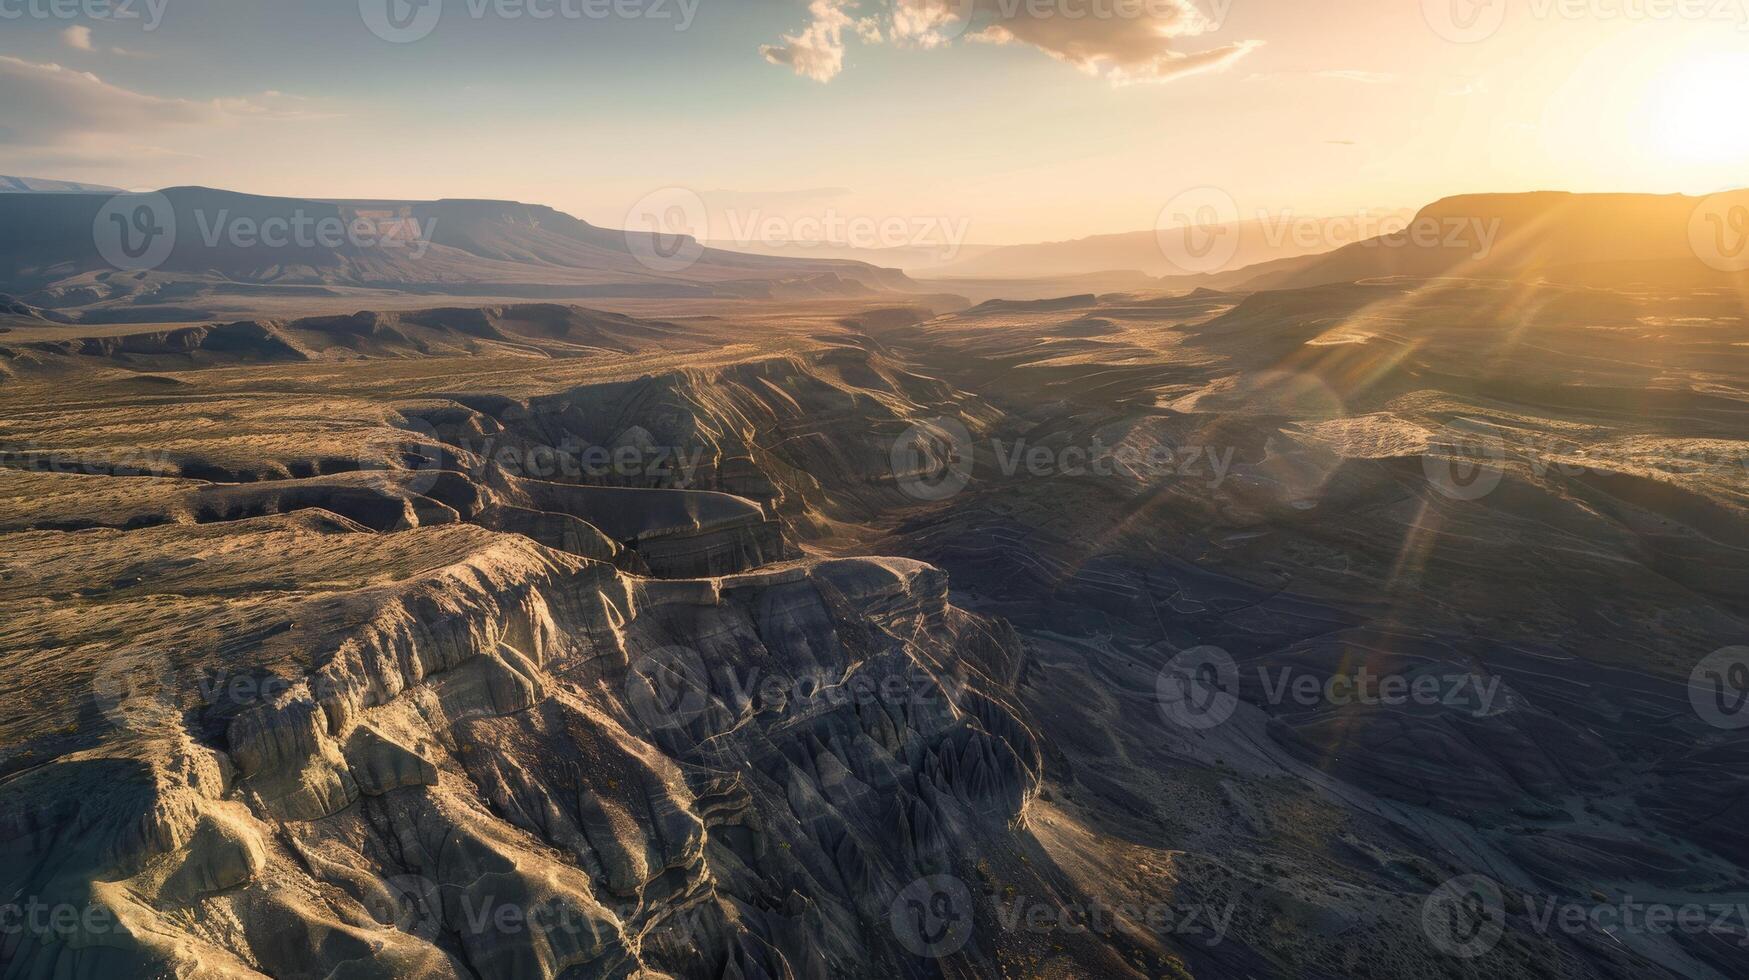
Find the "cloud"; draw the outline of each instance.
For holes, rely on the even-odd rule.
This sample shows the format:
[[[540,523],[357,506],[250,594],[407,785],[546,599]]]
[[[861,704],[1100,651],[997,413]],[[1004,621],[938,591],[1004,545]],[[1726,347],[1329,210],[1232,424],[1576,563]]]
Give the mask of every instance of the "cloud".
[[[97,75],[49,63],[36,63],[0,54],[0,90],[8,94],[0,106],[0,149],[18,153],[29,152],[44,160],[108,159],[129,154],[165,155],[182,152],[159,144],[186,132],[231,126],[249,120],[319,118],[318,114],[292,97],[271,93],[245,98],[228,98],[203,101],[165,98],[137,92],[106,82]]]
[[[761,46],[761,54],[771,63],[791,67],[798,75],[822,82],[830,81],[842,71],[845,53],[844,32],[854,27],[855,21],[846,11],[856,0],[812,0],[809,9],[812,22],[798,34],[783,36],[783,44]]]
[[[962,38],[985,43],[1028,46],[1087,73],[1119,85],[1165,81],[1193,73],[1224,69],[1260,45],[1259,41],[1239,41],[1197,51],[1180,51],[1178,40],[1211,33],[1220,27],[1190,0],[864,0],[811,0],[809,25],[797,34],[784,36],[782,45],[765,45],[760,52],[771,62],[791,67],[798,75],[829,82],[843,70],[847,34],[852,33],[869,44],[885,41],[912,47],[931,48],[947,46]],[[855,16],[871,9],[871,16]]]
[[[88,26],[70,26],[63,31],[61,36],[66,44],[73,49],[85,51],[93,51],[92,32]]]

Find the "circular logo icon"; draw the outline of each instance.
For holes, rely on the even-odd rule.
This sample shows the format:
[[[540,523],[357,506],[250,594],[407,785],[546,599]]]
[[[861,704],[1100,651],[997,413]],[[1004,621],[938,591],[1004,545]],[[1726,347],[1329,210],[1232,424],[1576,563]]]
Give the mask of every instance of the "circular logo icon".
[[[91,681],[94,700],[101,714],[118,727],[141,731],[153,730],[164,718],[177,716],[176,672],[167,655],[154,650],[120,651],[101,665],[93,675]]]
[[[1504,24],[1507,11],[1507,0],[1422,0],[1423,15],[1427,23],[1440,38],[1455,43],[1477,43],[1492,37]]]
[[[967,35],[980,33],[996,20],[996,10],[985,10],[978,0],[907,0],[894,6],[894,35],[902,41],[910,41],[924,47],[933,47],[952,42]]]
[[[444,0],[358,0],[362,19],[371,32],[379,38],[390,43],[403,44],[418,41],[430,35],[442,17]]]
[[[710,695],[709,677],[703,658],[694,649],[678,646],[666,646],[642,655],[632,662],[626,676],[626,693],[629,705],[637,719],[652,730],[674,729],[688,725],[701,716],[708,706]]]
[[[175,210],[168,198],[158,193],[145,194],[121,194],[110,198],[100,209],[93,223],[93,240],[100,255],[107,264],[120,271],[148,271],[159,267],[170,258],[176,245],[177,227]]]
[[[1689,240],[1693,252],[1702,262],[1719,271],[1730,273],[1749,271],[1749,193],[1738,192],[1729,194],[1716,194],[1702,200],[1692,213],[1689,228]]]
[[[1484,955],[1495,948],[1504,934],[1505,916],[1502,891],[1494,881],[1482,875],[1468,875],[1448,880],[1424,900],[1421,916],[1423,931],[1440,952],[1452,957],[1471,959]]]
[[[1701,661],[1692,672],[1688,686],[1689,699],[1697,715],[1713,727],[1729,730],[1749,728],[1749,646],[1735,646],[1718,650]]]
[[[1492,493],[1504,480],[1506,452],[1505,440],[1494,431],[1471,427],[1469,431],[1460,431],[1455,441],[1439,447],[1429,446],[1422,456],[1424,474],[1436,491],[1453,500],[1476,501]]]
[[[700,194],[685,188],[671,187],[653,192],[640,199],[627,213],[624,234],[628,249],[638,262],[651,270],[664,273],[676,273],[688,269],[702,257],[710,229],[708,208]]]
[[[386,470],[398,475],[397,484],[412,494],[425,495],[433,489],[444,467],[445,446],[434,427],[418,417],[404,417],[396,426],[375,429],[360,449],[358,456],[361,470]]]
[[[915,423],[899,436],[891,448],[890,463],[898,489],[913,499],[933,502],[949,499],[963,490],[972,478],[975,449],[970,432],[960,420],[942,417]]]
[[[952,875],[934,875],[917,879],[900,891],[890,907],[889,919],[892,930],[902,946],[914,955],[929,959],[941,959],[959,952],[971,939],[974,922],[974,908],[970,891],[964,882]]]
[[[436,940],[442,931],[442,905],[440,889],[435,882],[422,876],[408,874],[389,877],[382,882],[382,890],[367,896],[364,904],[369,914],[380,924],[429,942]]]
[[[1176,195],[1159,213],[1156,224],[1157,241],[1163,255],[1174,268],[1185,274],[1207,274],[1222,271],[1234,260],[1240,246],[1240,212],[1234,197],[1219,188],[1205,186],[1188,190]]]
[[[1200,646],[1179,652],[1157,676],[1156,691],[1162,715],[1172,724],[1192,730],[1207,730],[1222,724],[1232,716],[1238,706],[1239,674],[1237,664],[1227,652],[1216,646]]]

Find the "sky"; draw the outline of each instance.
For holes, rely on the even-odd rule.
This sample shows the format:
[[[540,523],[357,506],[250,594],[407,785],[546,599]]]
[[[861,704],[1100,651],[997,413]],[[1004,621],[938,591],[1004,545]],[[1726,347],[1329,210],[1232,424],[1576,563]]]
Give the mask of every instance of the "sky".
[[[88,181],[135,189],[197,184],[272,195],[338,198],[484,197],[547,204],[603,226],[622,227],[639,203],[681,187],[708,202],[714,224],[813,217],[822,229],[855,219],[942,222],[975,243],[1003,244],[1152,229],[1169,203],[1194,189],[1216,187],[1248,217],[1266,210],[1330,216],[1413,207],[1456,193],[1537,189],[1706,193],[1749,183],[1749,0],[419,0],[25,0],[0,0],[0,173]]]

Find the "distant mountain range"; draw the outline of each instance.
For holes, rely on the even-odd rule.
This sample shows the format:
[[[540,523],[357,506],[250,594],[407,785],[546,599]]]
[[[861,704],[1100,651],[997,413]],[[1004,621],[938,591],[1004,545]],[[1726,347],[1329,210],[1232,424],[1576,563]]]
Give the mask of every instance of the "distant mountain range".
[[[1676,288],[1692,288],[1740,281],[1749,266],[1749,189],[1701,198],[1682,195],[1533,193],[1465,195],[1443,199],[1421,210],[1402,233],[1374,238],[1322,254],[1283,260],[1235,271],[1224,285],[1249,291],[1297,288],[1394,276],[1414,278],[1536,279],[1580,285],[1616,287],[1638,283]]]
[[[555,298],[605,296],[751,296],[851,295],[915,287],[900,272],[851,261],[772,258],[703,247],[691,238],[603,229],[544,206],[487,200],[351,201],[267,197],[185,186],[115,204],[111,192],[0,192],[0,289],[37,308],[60,309],[132,307],[142,317],[167,304],[199,307],[202,295],[244,289],[385,289],[420,293]]]
[[[1186,256],[1170,238],[1182,229],[1098,236],[1072,241],[987,249],[950,264],[910,271],[950,288],[954,278],[1058,278],[1133,270],[1154,277],[1160,288],[1183,292],[1198,288],[1241,291],[1294,288],[1394,276],[1417,278],[1539,279],[1582,285],[1613,286],[1637,282],[1683,289],[1741,282],[1749,264],[1749,194],[1749,189],[1704,197],[1682,195],[1533,193],[1459,195],[1438,201],[1416,212],[1343,217],[1297,218],[1288,213],[1238,224],[1195,227],[1189,234],[1206,242],[1226,239],[1215,256],[1227,261],[1189,275],[1178,268]]]
[[[1287,212],[1265,219],[1092,236],[1076,240],[1008,246],[969,253],[953,262],[927,269],[930,277],[1009,278],[1085,275],[1106,272],[1132,271],[1156,277],[1225,272],[1265,262],[1317,253],[1361,238],[1363,225],[1350,219],[1299,216]],[[1177,247],[1186,235],[1220,251],[1197,256]],[[1386,213],[1368,219],[1376,227],[1387,223]],[[1410,215],[1402,211],[1399,224]]]
[[[901,246],[878,248],[868,248],[833,242],[777,242],[755,241],[744,242],[717,239],[706,243],[712,247],[750,254],[797,259],[832,259],[864,262],[878,266],[903,270],[909,273],[932,272],[1005,247],[979,244]]]
[[[0,193],[118,193],[120,189],[101,185],[51,179],[0,175]]]
[[[1031,279],[1067,283],[1075,277],[1149,276],[1150,283],[1117,286],[1125,291],[1157,288],[1180,292],[1201,288],[1241,292],[1295,288],[1395,276],[1413,278],[1538,279],[1582,285],[1613,286],[1637,282],[1683,288],[1740,282],[1749,265],[1749,189],[1708,196],[1544,192],[1464,195],[1442,199],[1416,212],[1377,212],[1347,217],[1302,218],[1285,211],[1256,221],[1191,227],[1189,241],[1220,246],[1201,257],[1178,246],[1171,236],[1186,234],[1186,228],[1104,235],[1070,241],[966,250],[955,262],[906,270],[950,290],[976,279],[983,293],[1000,289],[1001,280]],[[1180,267],[1188,256],[1214,265],[1187,275]]]
[[[1191,233],[1224,248],[1213,268],[1186,269],[1184,257],[1175,257],[1170,236],[1184,234],[1185,229],[1175,228],[1097,235],[1072,240],[1008,245],[966,243],[871,249],[833,243],[793,242],[712,242],[716,247],[772,256],[852,259],[902,269],[912,275],[943,279],[1045,279],[1125,273],[1159,277],[1199,272],[1219,273],[1274,260],[1325,251],[1370,235],[1356,233],[1354,219],[1306,217],[1285,213],[1277,217],[1232,223],[1192,226]],[[1412,211],[1391,212],[1399,225],[1407,222]],[[1375,228],[1387,222],[1384,212],[1371,219]]]
[[[491,200],[373,201],[261,197],[199,187],[173,188],[116,210],[114,192],[85,190],[70,182],[0,177],[0,182],[29,189],[0,191],[0,294],[45,316],[93,322],[194,320],[265,307],[271,297],[298,304],[316,295],[345,298],[356,292],[541,299],[630,298],[808,298],[928,290],[888,264],[906,267],[940,291],[983,299],[1039,299],[1064,293],[1217,290],[1248,293],[1390,277],[1526,279],[1608,286],[1638,283],[1685,288],[1742,284],[1749,264],[1749,190],[1703,198],[1672,195],[1532,193],[1468,195],[1442,199],[1409,217],[1297,218],[1289,214],[1234,224],[1097,236],[1076,241],[1000,247],[966,245],[944,266],[938,249],[859,250],[834,246],[777,246],[762,256],[677,238],[601,228],[544,206]],[[1184,242],[1219,243],[1207,256],[1182,250],[1172,236],[1189,234]],[[1197,275],[1174,274],[1188,255],[1211,267]],[[1403,230],[1362,237],[1369,227]]]

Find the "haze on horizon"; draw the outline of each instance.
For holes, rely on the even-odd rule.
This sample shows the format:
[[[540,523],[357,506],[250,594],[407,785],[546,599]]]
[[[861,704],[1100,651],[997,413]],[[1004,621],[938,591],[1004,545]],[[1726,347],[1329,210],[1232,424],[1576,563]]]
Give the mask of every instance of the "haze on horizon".
[[[421,7],[391,0],[412,27],[385,41],[385,0],[318,6],[194,0],[135,0],[124,16],[98,16],[100,1],[3,0],[0,4],[0,172],[144,188],[197,184],[286,197],[508,198],[553,206],[605,227],[622,227],[633,203],[664,187],[690,188],[708,201],[718,238],[759,217],[941,219],[986,245],[1055,240],[1151,228],[1174,195],[1203,185],[1223,188],[1248,212],[1269,208],[1324,215],[1412,208],[1453,193],[1543,190],[1711,193],[1749,181],[1749,1],[1361,0],[1338,7],[1277,0],[631,0],[450,0]],[[971,22],[951,15],[974,4]]]

